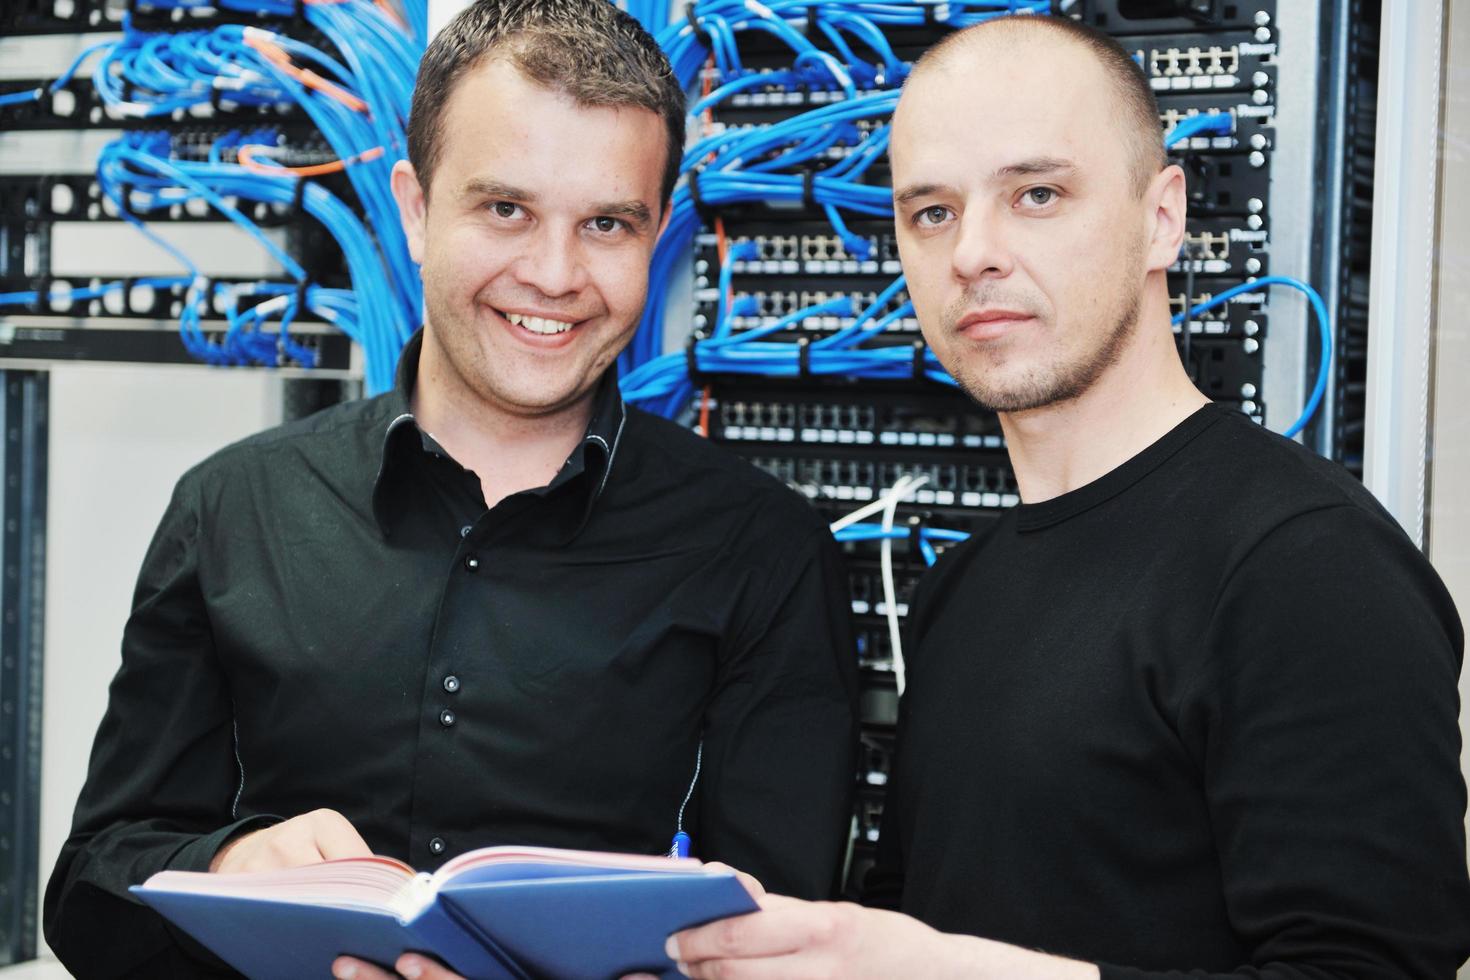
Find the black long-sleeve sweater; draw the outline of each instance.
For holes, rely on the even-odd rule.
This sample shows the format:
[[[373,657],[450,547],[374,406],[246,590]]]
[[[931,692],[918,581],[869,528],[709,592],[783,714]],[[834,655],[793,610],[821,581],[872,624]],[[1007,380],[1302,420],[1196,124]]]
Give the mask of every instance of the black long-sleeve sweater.
[[[1364,489],[1338,468],[1214,405],[1205,407],[1147,450],[1093,483],[1052,500],[1015,509],[986,535],[948,553],[922,586],[914,614],[908,677],[878,867],[869,879],[872,903],[895,905],[942,930],[974,934],[1100,963],[1104,980],[1189,976],[1285,978],[1449,977],[1470,951],[1470,884],[1467,880],[1457,687],[1464,637],[1455,608],[1430,564]]]

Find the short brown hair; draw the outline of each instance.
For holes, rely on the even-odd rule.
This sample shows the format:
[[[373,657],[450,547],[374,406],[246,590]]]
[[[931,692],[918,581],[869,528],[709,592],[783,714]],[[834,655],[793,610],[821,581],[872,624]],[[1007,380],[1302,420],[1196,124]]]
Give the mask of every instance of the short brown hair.
[[[415,82],[407,131],[408,155],[426,196],[440,156],[444,107],[459,79],[490,56],[503,57],[529,80],[564,93],[583,106],[638,107],[660,114],[667,129],[667,159],[663,175],[661,204],[668,202],[678,176],[685,136],[686,98],[656,40],[635,19],[606,0],[478,0],[459,13],[431,42],[421,62]]]
[[[1022,15],[996,18],[951,34],[925,52],[913,68],[915,75],[927,65],[938,63],[952,56],[956,48],[983,38],[983,33],[999,28],[1051,30],[1076,42],[1092,53],[1113,85],[1132,147],[1135,167],[1135,192],[1141,194],[1148,183],[1168,162],[1164,146],[1157,100],[1141,67],[1115,39],[1095,28],[1070,18],[1044,15]]]

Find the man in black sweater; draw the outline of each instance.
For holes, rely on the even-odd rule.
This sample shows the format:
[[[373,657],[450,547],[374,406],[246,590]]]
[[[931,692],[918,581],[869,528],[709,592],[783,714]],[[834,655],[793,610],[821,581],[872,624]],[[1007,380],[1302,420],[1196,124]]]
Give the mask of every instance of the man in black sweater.
[[[928,342],[974,399],[999,411],[1024,502],[988,532],[945,555],[915,600],[908,679],[872,898],[898,912],[766,897],[762,913],[675,935],[670,947],[691,977],[924,976],[1087,978],[1202,977],[1451,977],[1470,950],[1470,888],[1466,872],[1456,686],[1464,639],[1457,611],[1430,565],[1366,491],[1333,465],[1209,402],[1190,384],[1173,345],[1165,277],[1184,236],[1184,174],[1161,154],[1155,105],[1143,76],[1114,42],[1068,22],[1029,17],[1000,20],[952,36],[926,56],[909,80],[894,122],[892,152],[897,230],[910,291]]]

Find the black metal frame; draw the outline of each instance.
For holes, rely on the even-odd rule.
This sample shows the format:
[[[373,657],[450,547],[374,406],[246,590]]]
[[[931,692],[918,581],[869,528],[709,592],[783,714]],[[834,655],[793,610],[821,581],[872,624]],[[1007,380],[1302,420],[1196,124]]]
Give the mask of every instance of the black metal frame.
[[[0,864],[0,965],[36,958],[38,900],[44,592],[49,377],[46,372],[0,371],[0,425],[5,437],[0,460]]]

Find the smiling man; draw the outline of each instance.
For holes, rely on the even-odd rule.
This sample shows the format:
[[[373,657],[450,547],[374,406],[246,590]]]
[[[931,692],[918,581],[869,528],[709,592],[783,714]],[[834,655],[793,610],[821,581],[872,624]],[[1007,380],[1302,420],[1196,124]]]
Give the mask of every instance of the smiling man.
[[[912,610],[908,679],[870,899],[895,911],[767,897],[762,912],[673,936],[671,951],[690,976],[733,980],[782,977],[1150,978],[1451,978],[1470,949],[1470,886],[1466,873],[1456,691],[1464,638],[1454,606],[1428,562],[1361,486],[1338,467],[1208,401],[1189,383],[1172,340],[1166,276],[1184,237],[1184,175],[1163,158],[1155,103],[1143,75],[1114,41],[1070,21],[1026,17],[1002,19],[953,35],[926,55],[907,81],[893,124],[891,154],[900,255],[925,339],[974,399],[999,411],[1023,502],[985,533],[946,554],[922,584]]]
[[[480,0],[431,43],[414,90],[408,162],[395,169],[392,185],[425,286],[427,323],[404,351],[395,391],[262,434],[220,452],[182,478],[146,559],[76,820],[46,894],[46,938],[78,977],[201,977],[221,968],[126,892],[160,869],[256,871],[375,851],[430,869],[471,848],[507,842],[660,854],[680,827],[692,836],[694,855],[753,869],[784,890],[817,898],[831,893],[845,845],[855,737],[855,672],[840,559],[822,520],[789,489],[683,429],[623,405],[612,364],[637,327],[655,241],[665,219],[684,135],[684,97],[653,39],[606,0]]]

